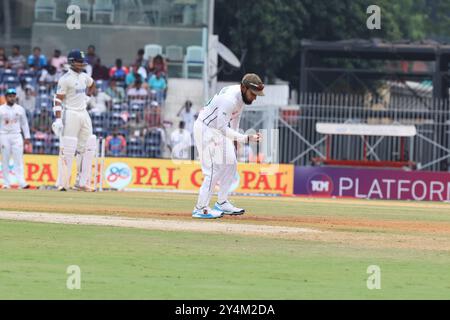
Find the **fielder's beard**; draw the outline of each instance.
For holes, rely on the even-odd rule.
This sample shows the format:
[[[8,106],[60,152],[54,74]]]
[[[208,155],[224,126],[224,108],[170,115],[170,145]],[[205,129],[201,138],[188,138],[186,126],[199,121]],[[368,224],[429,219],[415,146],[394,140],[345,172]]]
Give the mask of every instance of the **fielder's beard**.
[[[244,93],[241,91],[241,94],[243,102],[247,105],[251,105],[252,103],[252,101],[247,100],[247,99]]]

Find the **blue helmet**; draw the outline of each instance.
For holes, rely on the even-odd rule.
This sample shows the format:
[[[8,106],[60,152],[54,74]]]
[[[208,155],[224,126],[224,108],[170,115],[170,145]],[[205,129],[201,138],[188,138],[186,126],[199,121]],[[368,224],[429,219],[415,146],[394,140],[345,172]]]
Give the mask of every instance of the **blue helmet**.
[[[17,94],[16,89],[12,88],[10,88],[6,90],[5,95],[6,96],[11,95],[15,95]]]
[[[84,63],[82,64],[87,64],[85,57],[85,53],[82,51],[76,49],[69,52],[67,59],[68,58],[69,65],[71,65],[75,62]]]

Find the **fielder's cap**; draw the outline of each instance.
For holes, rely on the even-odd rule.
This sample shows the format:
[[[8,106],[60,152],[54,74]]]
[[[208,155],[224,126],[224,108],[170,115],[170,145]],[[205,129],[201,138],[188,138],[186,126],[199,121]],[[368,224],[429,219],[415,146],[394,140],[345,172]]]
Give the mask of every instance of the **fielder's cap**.
[[[5,95],[6,96],[11,95],[15,95],[17,94],[16,89],[12,88],[10,88],[6,90]]]
[[[242,84],[252,91],[255,95],[262,96],[264,96],[264,84],[258,75],[253,73],[249,73],[245,75],[244,76],[242,80]]]

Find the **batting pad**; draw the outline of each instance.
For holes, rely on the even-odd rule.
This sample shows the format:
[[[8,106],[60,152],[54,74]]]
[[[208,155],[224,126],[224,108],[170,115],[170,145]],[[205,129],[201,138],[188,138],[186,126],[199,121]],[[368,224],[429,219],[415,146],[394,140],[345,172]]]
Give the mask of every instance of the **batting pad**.
[[[58,162],[58,178],[57,185],[65,188],[69,188],[73,161],[75,153],[77,146],[78,139],[74,137],[60,137],[60,150]]]
[[[81,162],[81,166],[79,174],[79,186],[85,186],[89,187],[90,186],[92,170],[92,166],[96,151],[97,141],[96,136],[92,135],[87,139],[85,151],[82,155]]]

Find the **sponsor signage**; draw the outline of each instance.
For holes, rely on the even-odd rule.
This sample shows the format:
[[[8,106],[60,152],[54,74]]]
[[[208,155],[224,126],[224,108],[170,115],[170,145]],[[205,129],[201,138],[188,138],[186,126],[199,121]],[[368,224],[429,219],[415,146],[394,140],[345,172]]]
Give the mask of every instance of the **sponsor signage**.
[[[352,197],[357,198],[378,199],[407,200],[450,201],[450,173],[442,172],[429,172],[394,170],[365,169],[349,168],[323,167],[295,167],[294,193],[298,195]]]
[[[169,159],[117,158],[106,158],[104,162],[103,183],[103,188],[123,190],[142,189],[197,191],[201,185],[203,178],[199,162],[188,163],[173,161]],[[234,176],[234,181],[230,191],[241,193],[293,195],[294,165],[281,165],[273,166],[261,164],[243,164],[238,164],[238,175]],[[25,180],[34,187],[55,185],[58,173],[57,166],[57,156],[47,155],[32,155],[26,154],[24,160]],[[76,173],[75,163],[72,169],[72,185]]]

